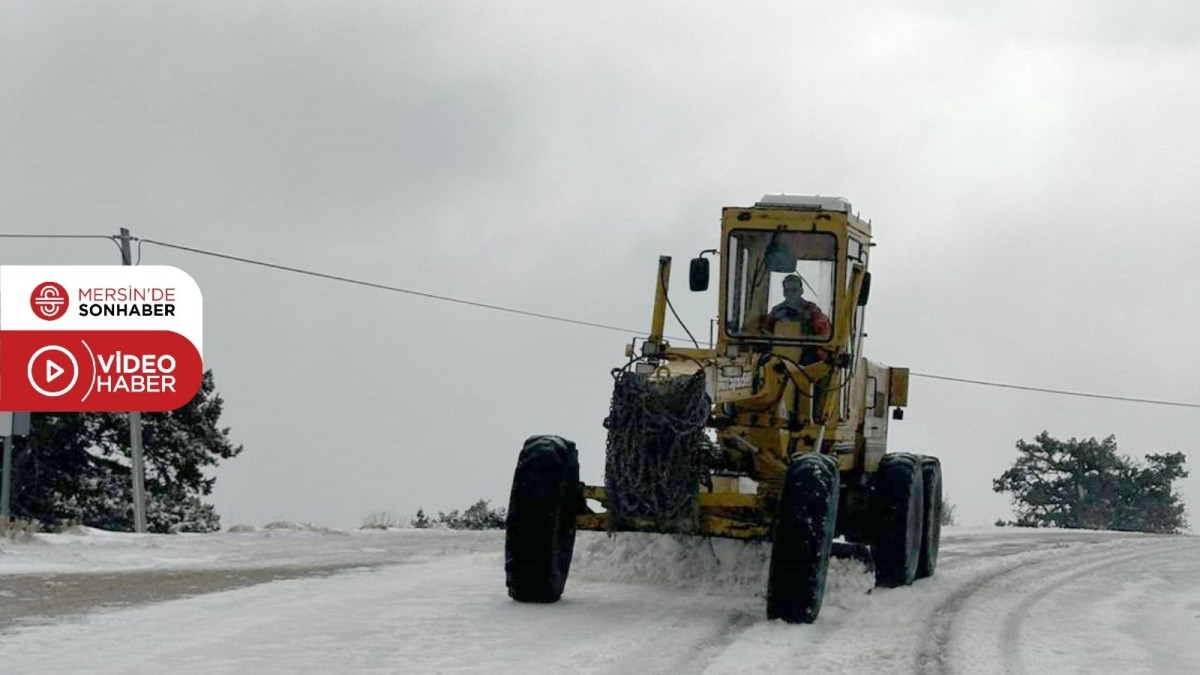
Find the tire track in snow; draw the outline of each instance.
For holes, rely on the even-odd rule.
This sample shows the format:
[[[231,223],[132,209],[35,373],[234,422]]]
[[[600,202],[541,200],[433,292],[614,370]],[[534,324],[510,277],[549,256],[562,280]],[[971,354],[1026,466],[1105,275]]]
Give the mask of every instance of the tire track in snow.
[[[1021,631],[1033,608],[1054,592],[1093,575],[1098,572],[1127,565],[1146,558],[1172,552],[1175,548],[1160,545],[1153,550],[1140,552],[1131,552],[1119,557],[1090,564],[1082,568],[1060,576],[1027,592],[1021,600],[1006,614],[999,637],[999,651],[1004,661],[1007,671],[1011,673],[1026,673],[1020,646]]]
[[[674,597],[661,597],[652,610],[632,617],[623,625],[598,628],[588,642],[555,659],[547,670],[558,672],[630,673],[663,673],[700,672],[751,626],[765,619],[749,609],[750,602],[701,594],[688,594]],[[733,602],[744,606],[736,609],[721,609],[718,605]]]
[[[1017,571],[1039,564],[1039,561],[1026,561],[1003,567],[986,576],[979,577],[967,583],[952,593],[934,608],[926,632],[918,649],[915,667],[916,672],[928,675],[939,675],[951,672],[947,659],[950,643],[953,620],[962,611],[969,599],[984,587]]]
[[[688,653],[671,665],[667,671],[672,673],[701,672],[753,625],[765,619],[758,613],[752,614],[741,611],[735,611],[728,615],[726,619],[709,635],[695,644],[696,649]]]
[[[1038,576],[1045,576],[1061,572],[1077,572],[1080,565],[1099,563],[1099,567],[1127,562],[1127,558],[1138,558],[1156,554],[1162,550],[1129,552],[1121,548],[1107,548],[1102,551],[1086,551],[1079,555],[1055,556],[1056,551],[1049,551],[1037,558],[1006,565],[969,581],[954,591],[932,610],[926,631],[917,650],[915,668],[916,672],[931,675],[942,675],[955,672],[950,662],[950,652],[954,639],[953,630],[955,622],[971,605],[976,596],[999,583],[1003,583],[1026,572],[1036,572]],[[1037,597],[1036,592],[1021,596],[1026,600]]]

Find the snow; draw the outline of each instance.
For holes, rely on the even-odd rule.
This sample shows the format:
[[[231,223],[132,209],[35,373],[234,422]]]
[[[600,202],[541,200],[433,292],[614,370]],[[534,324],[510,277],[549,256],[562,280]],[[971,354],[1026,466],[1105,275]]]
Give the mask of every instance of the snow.
[[[77,528],[71,533],[56,535],[39,534],[27,545],[0,538],[0,574],[122,572],[167,569],[236,569],[282,566],[302,567],[372,565],[415,557],[419,559],[444,555],[448,545],[455,553],[495,549],[494,533],[470,533],[441,530],[338,530],[289,525],[281,528],[232,533],[157,535],[108,532],[91,528]],[[420,544],[412,544],[413,537],[419,537]]]
[[[503,532],[278,530],[200,535],[129,535],[87,530],[80,534],[38,535],[29,543],[0,540],[0,660],[6,672],[515,672],[732,672],[1011,673],[1196,673],[1200,665],[1200,539],[1078,531],[946,528],[937,575],[907,588],[877,589],[860,562],[834,560],[821,616],[812,626],[766,622],[763,597],[770,545],[637,534],[580,533],[564,600],[552,605],[522,605],[507,598],[503,582]],[[106,586],[113,578],[153,585],[160,577],[199,571],[290,568],[283,578],[227,589],[219,585],[113,607],[123,585]],[[75,576],[94,580],[92,605],[70,614],[51,612],[55,583]],[[16,616],[11,599],[32,585],[44,594]]]

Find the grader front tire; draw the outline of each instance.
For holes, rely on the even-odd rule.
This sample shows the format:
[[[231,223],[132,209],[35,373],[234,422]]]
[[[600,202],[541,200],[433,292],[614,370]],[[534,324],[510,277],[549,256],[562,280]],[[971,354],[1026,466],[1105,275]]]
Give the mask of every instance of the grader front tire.
[[[506,520],[505,557],[506,582],[509,596],[520,602],[550,603],[559,600],[564,589],[573,555],[576,516],[581,500],[577,450],[572,442],[556,436],[533,436],[526,441],[520,455],[515,473]]]
[[[912,584],[917,577],[923,540],[924,490],[920,461],[916,456],[908,454],[892,454],[883,456],[876,478],[876,493],[878,521],[872,551],[875,560],[877,585],[891,587]]]
[[[836,524],[839,493],[839,478],[837,464],[830,457],[813,453],[805,455],[794,461],[788,467],[775,524],[767,593],[767,613],[769,619],[780,619],[789,623],[812,623],[817,617],[822,603],[827,571]]]

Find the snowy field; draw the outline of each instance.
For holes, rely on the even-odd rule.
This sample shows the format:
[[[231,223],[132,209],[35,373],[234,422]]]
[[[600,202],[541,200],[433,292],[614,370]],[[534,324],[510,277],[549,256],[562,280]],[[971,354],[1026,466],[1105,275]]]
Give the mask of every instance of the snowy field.
[[[707,672],[942,673],[1200,673],[1200,538],[994,528],[947,528],[937,575],[901,589],[876,589],[860,563],[835,561],[821,617],[813,626],[766,622],[763,595],[769,546],[644,535],[581,533],[565,597],[555,605],[522,605],[508,600],[502,579],[502,532],[282,530],[175,536],[114,534],[93,530],[0,542],[0,673],[418,672],[627,673]]]

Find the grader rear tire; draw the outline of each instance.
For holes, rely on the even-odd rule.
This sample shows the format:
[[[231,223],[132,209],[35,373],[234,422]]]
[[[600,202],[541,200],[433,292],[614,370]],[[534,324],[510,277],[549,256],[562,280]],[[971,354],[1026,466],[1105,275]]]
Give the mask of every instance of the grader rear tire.
[[[817,618],[822,602],[833,537],[835,532],[839,497],[839,478],[837,465],[830,457],[813,453],[805,455],[792,462],[788,468],[775,524],[767,590],[767,613],[769,619],[780,619],[789,623],[811,623]]]
[[[506,520],[505,559],[506,582],[509,596],[520,602],[552,603],[559,599],[564,589],[572,558],[575,539],[575,518],[582,502],[577,451],[573,442],[555,436],[533,436],[526,441],[520,455],[515,473]]]
[[[892,454],[883,456],[877,475],[876,492],[878,520],[872,551],[875,560],[877,585],[891,587],[911,584],[917,577],[923,538],[924,492],[920,460],[912,454]]]
[[[940,462],[936,457],[921,456],[920,462],[923,484],[924,507],[923,512],[923,532],[917,578],[926,578],[932,576],[935,572],[940,542],[940,535],[943,501],[942,478]]]

